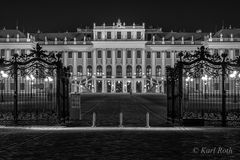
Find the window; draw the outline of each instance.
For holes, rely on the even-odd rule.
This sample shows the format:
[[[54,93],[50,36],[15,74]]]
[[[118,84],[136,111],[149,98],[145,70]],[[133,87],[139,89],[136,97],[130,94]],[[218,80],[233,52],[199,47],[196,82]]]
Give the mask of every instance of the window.
[[[225,49],[224,52],[225,53],[228,55],[229,53],[229,49]]]
[[[140,65],[139,64],[136,68],[136,78],[141,78],[142,74],[142,69]]]
[[[157,58],[161,58],[161,52],[157,52]]]
[[[147,66],[146,70],[146,74],[148,77],[151,76],[151,71],[152,73],[151,69],[151,66]]]
[[[213,86],[214,91],[215,90],[219,90],[219,83],[214,83]]]
[[[83,72],[82,67],[80,64],[78,67],[77,65],[77,73],[78,75],[82,75],[82,70]]]
[[[131,39],[131,32],[127,32],[127,39]]]
[[[218,49],[214,49],[214,54],[218,54]]]
[[[25,88],[25,84],[24,83],[20,83],[20,90],[24,90]]]
[[[107,53],[107,58],[111,58],[111,50],[108,50]]]
[[[78,58],[82,58],[82,52],[78,52]]]
[[[12,57],[15,53],[15,50],[13,48],[11,51],[11,55]]]
[[[236,48],[235,53],[236,58],[237,57],[240,56],[240,54],[238,53],[240,53],[238,48],[237,50]]]
[[[106,74],[107,78],[111,78],[112,74],[112,68],[109,64],[106,68],[106,72],[107,76]]]
[[[102,51],[100,50],[99,49],[97,57],[100,58],[102,58]]]
[[[102,33],[101,32],[97,32],[97,39],[101,39],[102,35]]]
[[[128,50],[127,53],[127,58],[131,58],[131,50]]]
[[[92,76],[92,67],[91,66],[87,66],[87,76]]]
[[[132,76],[132,68],[129,64],[126,69],[126,72],[127,78],[131,78]]]
[[[121,51],[119,49],[117,52],[117,58],[121,58]]]
[[[122,67],[118,65],[116,68],[116,78],[121,78],[122,76]]]
[[[5,90],[5,84],[4,83],[0,83],[0,90]]]
[[[141,51],[139,49],[137,52],[137,58],[141,58]]]
[[[107,39],[111,39],[111,32],[107,32]]]
[[[97,66],[96,70],[97,74],[97,77],[101,77],[102,75],[102,66],[98,65],[100,66]]]
[[[117,32],[117,39],[121,39],[121,32]]]
[[[141,38],[141,32],[137,32],[137,39],[140,40]]]
[[[68,58],[72,58],[72,52],[68,52]]]
[[[88,58],[91,58],[92,56],[91,52],[88,52]]]
[[[151,58],[151,52],[147,52],[147,58]]]
[[[73,66],[71,65],[68,66],[70,74],[74,73],[73,72]]]
[[[169,52],[166,53],[166,58],[171,58],[171,53]]]
[[[156,66],[156,76],[161,76],[161,66],[157,65],[159,66]]]
[[[5,57],[5,50],[3,49],[2,48],[0,57]]]
[[[25,50],[23,49],[21,49],[21,55],[25,55]]]

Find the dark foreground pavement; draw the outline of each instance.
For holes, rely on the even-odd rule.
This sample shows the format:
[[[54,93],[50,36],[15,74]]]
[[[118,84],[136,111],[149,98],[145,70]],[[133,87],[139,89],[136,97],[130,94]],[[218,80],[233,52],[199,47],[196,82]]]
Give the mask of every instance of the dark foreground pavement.
[[[110,128],[106,129],[98,128],[59,128],[55,129],[49,128],[12,128],[0,127],[0,159],[30,159],[67,159],[71,160],[76,159],[80,160],[85,159],[104,159],[108,160],[115,159],[145,160],[154,159],[173,159],[171,160],[180,159],[186,160],[189,159],[227,159],[240,159],[240,129],[238,128],[233,129],[229,128],[188,128],[180,127],[152,128],[149,129],[145,128],[128,128]]]

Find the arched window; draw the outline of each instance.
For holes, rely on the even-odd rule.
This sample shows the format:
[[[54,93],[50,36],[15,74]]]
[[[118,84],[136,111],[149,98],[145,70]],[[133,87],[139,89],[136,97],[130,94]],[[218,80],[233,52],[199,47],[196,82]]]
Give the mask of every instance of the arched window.
[[[96,69],[97,74],[96,72],[97,75],[95,76],[100,77],[102,76],[102,66],[98,65]]]
[[[109,64],[106,68],[106,72],[107,76],[106,74],[107,78],[111,78],[112,74],[112,68]]]
[[[157,77],[161,76],[161,66],[157,65],[159,66],[156,66],[156,75]]]
[[[136,76],[137,78],[141,78],[142,74],[142,68],[139,64],[137,67],[136,65]]]
[[[70,74],[72,75],[73,73],[73,66],[71,65],[68,66]]]
[[[87,76],[92,76],[92,68],[89,64],[89,66],[87,66]]]
[[[116,76],[117,78],[121,78],[122,76],[122,68],[119,64],[116,68]]]
[[[147,76],[151,76],[151,72],[152,72],[151,66],[147,66],[146,69],[146,74]]]
[[[80,65],[78,66],[77,67],[77,74],[78,76],[82,75],[83,71],[82,70],[82,66]]]
[[[126,72],[127,78],[131,78],[132,76],[132,66],[128,65],[126,69]]]

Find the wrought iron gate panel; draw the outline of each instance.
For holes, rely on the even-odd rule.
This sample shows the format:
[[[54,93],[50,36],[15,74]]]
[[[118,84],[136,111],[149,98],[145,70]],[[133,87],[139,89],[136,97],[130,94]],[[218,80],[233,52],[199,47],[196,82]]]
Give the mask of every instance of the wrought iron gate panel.
[[[69,70],[62,65],[60,52],[56,55],[52,53],[47,54],[42,49],[42,47],[37,44],[35,48],[28,54],[21,55],[15,54],[10,60],[6,60],[0,57],[0,68],[1,74],[6,76],[0,79],[0,122],[10,122],[14,120],[15,123],[20,123],[25,122],[29,123],[30,121],[39,123],[44,122],[51,123],[55,123],[64,122],[68,115],[68,94],[69,90],[67,89],[69,86]]]

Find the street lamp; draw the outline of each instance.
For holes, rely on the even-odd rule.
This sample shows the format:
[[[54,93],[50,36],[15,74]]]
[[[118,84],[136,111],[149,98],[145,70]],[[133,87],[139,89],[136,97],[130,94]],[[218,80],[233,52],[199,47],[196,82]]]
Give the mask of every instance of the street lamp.
[[[208,77],[207,75],[205,75],[200,79],[202,79],[204,83],[204,87],[205,93],[204,91],[205,99],[207,99],[207,93],[206,95],[207,91],[207,81],[212,79],[210,78],[212,77]]]
[[[51,92],[49,91],[51,91],[50,86],[50,84],[53,80],[54,79],[50,77],[46,77],[44,80],[45,82],[49,82],[48,83],[47,96],[49,100],[52,100]]]
[[[240,78],[240,74],[236,71],[234,71],[228,76],[233,79],[234,79],[234,101],[236,104],[237,100],[237,92],[236,94],[237,90],[236,92],[236,85],[237,87],[236,82],[237,77],[238,77]],[[237,75],[238,75],[238,76],[237,76]]]
[[[31,95],[31,99],[32,97],[32,88],[33,82],[35,79],[35,77],[31,74],[29,77],[27,74],[26,79],[26,80],[30,81],[31,85],[30,83],[31,89],[31,93],[30,91]]]
[[[189,98],[189,94],[190,90],[189,92],[190,86],[190,82],[194,81],[193,80],[193,78],[187,77],[186,79],[187,93],[186,99],[188,100]]]
[[[3,80],[4,78],[8,78],[8,73],[7,75],[4,71],[0,71],[0,75],[1,85],[1,101],[2,103],[4,101],[3,97],[3,93],[4,85]]]

